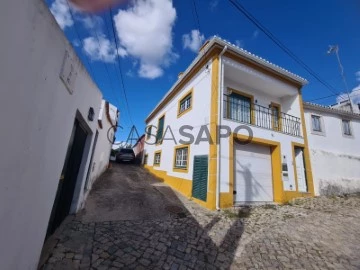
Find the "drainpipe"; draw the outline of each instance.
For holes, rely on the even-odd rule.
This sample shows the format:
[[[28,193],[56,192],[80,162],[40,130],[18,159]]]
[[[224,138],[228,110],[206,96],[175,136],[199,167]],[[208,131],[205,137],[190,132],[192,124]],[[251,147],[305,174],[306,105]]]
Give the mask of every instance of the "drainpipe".
[[[221,126],[222,114],[223,92],[223,72],[222,57],[223,55],[226,51],[228,47],[226,46],[225,46],[219,55],[219,63],[220,67],[219,72],[219,94],[218,99],[219,103],[218,108],[218,122],[219,126]],[[219,144],[217,148],[217,156],[218,160],[217,165],[217,175],[216,196],[216,209],[220,211],[220,169],[221,155],[220,157],[221,152],[220,150],[221,146],[220,139],[219,134],[220,136],[220,131],[218,128],[217,133],[217,138],[219,142]]]

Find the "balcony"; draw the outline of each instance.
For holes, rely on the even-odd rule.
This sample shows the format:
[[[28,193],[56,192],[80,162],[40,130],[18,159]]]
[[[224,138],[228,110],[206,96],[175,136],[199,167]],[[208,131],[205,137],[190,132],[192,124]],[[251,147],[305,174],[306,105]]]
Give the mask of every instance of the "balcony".
[[[252,125],[263,128],[280,132],[294,136],[301,137],[301,123],[300,118],[284,113],[280,111],[274,107],[265,107],[242,99],[234,98],[230,95],[224,95],[224,118],[234,121]]]

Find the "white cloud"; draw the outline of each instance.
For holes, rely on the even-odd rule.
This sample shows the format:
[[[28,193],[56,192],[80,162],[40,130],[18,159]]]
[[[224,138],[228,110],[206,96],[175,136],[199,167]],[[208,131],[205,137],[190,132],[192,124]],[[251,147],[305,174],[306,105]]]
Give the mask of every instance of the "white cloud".
[[[358,71],[355,73],[356,79],[358,81],[360,81],[360,71]]]
[[[212,0],[211,2],[210,0],[209,6],[211,11],[214,11],[217,7],[219,3],[219,0]]]
[[[140,77],[146,78],[153,79],[160,77],[163,75],[163,69],[156,65],[149,64],[145,63],[142,63],[140,66],[139,72],[138,72]]]
[[[94,31],[101,32],[104,22],[102,18],[98,16],[82,16],[84,17],[76,18],[76,19],[81,21],[86,29],[90,31]]]
[[[359,85],[352,89],[353,90],[349,93],[350,97],[350,98],[354,104],[360,104],[360,85]],[[344,101],[349,99],[348,94],[346,93],[341,93],[341,94],[337,96],[336,101],[339,102]],[[360,81],[360,71],[359,71],[355,73],[356,80],[359,81]]]
[[[194,52],[198,52],[199,49],[203,43],[204,39],[205,41],[205,36],[198,31],[200,30],[194,29],[188,34],[184,34],[182,38],[183,42],[183,48],[185,49],[187,48]]]
[[[252,38],[255,39],[258,37],[259,33],[259,31],[257,30],[255,30],[252,35]]]
[[[356,87],[349,93],[351,99],[354,104],[360,104],[360,85]],[[348,94],[346,93],[341,93],[338,97],[337,95],[336,101],[339,102],[344,101],[349,99]]]
[[[139,68],[138,73],[140,77],[152,79],[162,76],[163,72],[163,68],[170,64],[175,60],[177,55],[173,51],[173,37],[172,32],[176,16],[176,12],[171,0],[134,0],[129,8],[125,10],[120,10],[114,18],[115,25],[121,46],[125,49],[128,55],[131,56],[139,61]]]
[[[73,42],[72,42],[75,47],[79,47],[81,44],[79,39],[74,39]]]
[[[235,45],[241,48],[244,48],[245,45],[243,40],[236,40],[235,43]]]
[[[134,77],[134,74],[132,70],[130,69],[126,72],[126,76],[131,77],[131,78]]]
[[[108,62],[114,62],[117,56],[116,48],[115,45],[110,42],[104,35],[99,35],[101,36],[98,36],[99,41],[98,39],[94,37],[89,37],[85,38],[83,42],[84,44],[84,48],[83,48],[86,54],[93,60]],[[122,48],[119,48],[118,54],[123,57],[127,55],[127,51]]]
[[[67,27],[71,27],[74,23],[74,22],[70,13],[69,6],[67,2],[66,1],[68,0],[55,0],[50,7],[50,11],[51,11],[60,27],[64,30]]]

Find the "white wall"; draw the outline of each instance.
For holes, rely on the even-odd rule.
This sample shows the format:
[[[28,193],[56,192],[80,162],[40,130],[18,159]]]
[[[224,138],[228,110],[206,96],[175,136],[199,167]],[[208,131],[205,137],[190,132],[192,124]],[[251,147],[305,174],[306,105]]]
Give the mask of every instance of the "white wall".
[[[360,191],[360,120],[351,117],[351,124],[353,135],[352,137],[345,137],[342,132],[342,119],[349,119],[336,113],[305,108],[305,117],[307,128],[308,137],[312,166],[316,195],[339,194]],[[321,136],[312,132],[311,119],[312,113],[322,117],[325,131]]]
[[[105,172],[108,167],[109,163],[112,144],[115,132],[114,126],[116,127],[118,120],[118,111],[116,107],[110,104],[109,105],[109,109],[108,111],[105,105],[106,100],[102,100],[99,118],[103,127],[98,126],[97,131],[99,132],[97,141],[91,165],[89,166],[90,172],[86,185],[84,187],[86,191],[85,198],[88,195],[94,182]],[[110,122],[106,114],[108,114],[111,120]]]
[[[206,125],[208,129],[210,129],[209,122],[210,122],[211,74],[211,62],[209,62],[209,70],[205,70],[204,66],[183,88],[147,125],[153,125],[157,127],[158,123],[158,118],[165,113],[164,132],[167,126],[169,125],[179,146],[179,139],[188,140],[187,138],[183,137],[179,134],[180,127],[184,125],[192,125],[194,128],[190,133],[196,138],[202,125]],[[155,170],[160,170],[167,171],[168,175],[185,179],[192,180],[193,164],[193,159],[194,155],[209,155],[209,146],[208,142],[200,142],[200,144],[196,145],[194,143],[190,145],[189,168],[188,173],[177,172],[173,172],[174,152],[175,142],[172,140],[164,140],[161,145],[149,145],[149,141],[145,142],[145,146],[144,148],[145,154],[148,154],[148,165],[153,166],[154,152],[158,150],[162,150],[161,159],[161,163],[159,167],[154,167]],[[177,118],[178,102],[183,95],[191,89],[193,87],[193,93],[192,110]],[[170,131],[165,134],[165,138],[172,138]],[[154,129],[151,133],[156,134],[156,130]]]
[[[288,191],[292,190],[296,190],[293,159],[292,156],[292,142],[304,144],[304,141],[302,137],[292,136],[282,133],[252,125],[247,125],[253,131],[253,137],[260,138],[280,142],[281,153],[282,157],[282,162],[284,162],[284,155],[287,165],[288,163],[288,173],[289,175],[287,180],[283,182],[284,190]],[[255,100],[257,100],[257,104],[266,107],[268,107],[271,102],[279,103],[283,112],[285,107],[287,113],[293,112],[295,117],[300,117],[300,108],[297,94],[293,97],[279,98],[265,94],[245,86],[239,82],[235,82],[226,78],[226,74],[225,73],[224,88],[225,94],[228,88],[232,88],[236,90],[253,95]],[[220,163],[221,173],[221,177],[220,192],[230,192],[229,181],[229,162],[234,162],[230,159],[229,138],[222,138],[221,141],[220,153],[221,159]],[[233,132],[238,126],[244,125],[245,123],[237,122],[224,118],[221,121],[221,125],[226,125],[230,127]],[[239,134],[248,136],[249,134],[247,130],[243,129],[242,128]],[[297,91],[294,87],[294,92],[297,93]]]
[[[28,1],[7,1],[0,10],[0,30],[2,38],[0,45],[1,70],[0,75],[1,90],[0,109],[2,120],[0,147],[0,171],[1,175],[0,188],[0,255],[1,269],[36,269],[47,227],[75,117],[78,111],[78,117],[83,118],[82,122],[92,134],[88,138],[78,180],[77,191],[83,190],[84,180],[88,166],[90,150],[97,124],[96,120],[90,122],[86,120],[89,108],[93,106],[96,116],[99,111],[102,96],[80,62],[45,4],[42,0],[32,0]],[[74,66],[78,74],[74,88],[74,92],[71,96],[58,77],[66,48],[75,58]],[[80,192],[73,204],[73,212],[81,203],[83,194]]]

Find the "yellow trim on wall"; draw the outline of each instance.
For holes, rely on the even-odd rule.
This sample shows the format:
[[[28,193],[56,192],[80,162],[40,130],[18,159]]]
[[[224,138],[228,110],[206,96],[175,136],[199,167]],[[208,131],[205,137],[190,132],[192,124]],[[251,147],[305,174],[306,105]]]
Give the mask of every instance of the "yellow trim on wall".
[[[301,118],[302,129],[303,133],[304,143],[305,147],[304,148],[304,155],[306,171],[306,175],[308,184],[308,192],[313,196],[315,196],[314,184],[311,165],[309,149],[308,142],[306,127],[305,120],[305,116],[303,106],[302,93],[300,88],[299,91],[299,98]]]
[[[190,157],[190,145],[179,145],[174,147],[173,165],[173,171],[176,172],[187,173],[189,169]],[[187,148],[188,151],[187,156],[187,167],[185,168],[180,168],[175,166],[176,158],[176,151],[179,149],[184,149],[182,148]]]
[[[209,158],[208,181],[207,208],[214,210],[216,209],[216,201],[217,179],[217,166],[218,158],[217,154],[218,144],[217,146],[218,136],[217,130],[219,111],[218,113],[219,97],[219,69],[220,63],[219,55],[217,55],[213,58],[212,65],[211,85],[210,122],[210,134],[213,143],[209,143]]]
[[[272,125],[272,129],[276,131],[281,131],[282,133],[282,129],[281,112],[281,105],[277,103],[271,102],[270,106],[271,106]],[[274,108],[277,108],[278,110],[278,125],[280,126],[276,127],[275,124],[275,120],[272,109]]]
[[[168,175],[166,171],[155,169],[151,166],[145,166],[146,169],[152,174],[158,178],[159,180],[164,182],[185,196],[189,199],[197,203],[202,206],[207,208],[207,203],[192,197],[192,180],[184,179],[185,178],[176,177]]]
[[[281,168],[281,149],[280,142],[273,141],[265,139],[259,138],[254,137],[251,143],[260,144],[260,145],[269,146],[271,151],[272,177],[273,190],[273,194],[274,202],[280,203],[284,202],[284,196],[282,179]],[[237,134],[232,133],[229,139],[229,193],[220,193],[220,206],[224,208],[233,206],[234,202],[234,194],[233,196],[235,182],[234,175],[234,141],[239,140],[244,141],[248,139],[248,136]]]
[[[148,123],[171,101],[186,85],[209,61],[211,59],[220,53],[221,49],[219,48],[215,48],[205,54],[199,62],[197,62],[195,66],[185,74],[183,76],[182,75],[179,83],[175,85],[173,91],[167,96],[161,102],[154,110],[146,119],[146,123]]]
[[[162,140],[164,135],[165,121],[165,117],[166,113],[165,112],[161,115],[160,115],[158,119],[157,130],[155,141],[156,141],[156,145],[160,145],[162,144]],[[158,143],[157,141],[157,137],[159,125],[161,118],[164,118],[163,125],[163,134],[161,135],[161,139]]]
[[[185,114],[192,110],[193,106],[194,97],[193,92],[193,88],[191,88],[188,92],[183,95],[178,101],[178,107],[177,114],[177,118],[179,118]],[[190,107],[182,112],[180,114],[180,107],[181,103],[184,99],[188,97],[189,96],[191,96],[191,100]]]
[[[153,166],[159,167],[161,163],[161,150],[157,150],[159,151],[155,151],[154,154]],[[159,164],[155,164],[155,158],[156,154],[160,154],[160,160]]]
[[[228,90],[230,94],[232,93],[249,98],[250,98],[251,102],[250,107],[250,123],[248,124],[255,124],[255,118],[254,101],[254,96],[248,93],[240,91],[240,90],[235,89],[228,87]],[[228,107],[229,109],[229,106]]]

